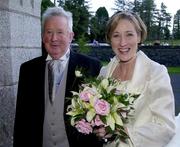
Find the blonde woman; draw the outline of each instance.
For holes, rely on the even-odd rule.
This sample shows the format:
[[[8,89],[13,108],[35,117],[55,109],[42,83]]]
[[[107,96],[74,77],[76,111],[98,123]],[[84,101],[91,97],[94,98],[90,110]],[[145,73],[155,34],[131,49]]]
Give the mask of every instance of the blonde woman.
[[[142,51],[138,50],[138,45],[144,41],[147,33],[145,25],[139,16],[133,13],[129,12],[116,12],[110,19],[107,24],[106,36],[107,40],[110,44],[115,54],[114,58],[112,58],[108,65],[103,67],[100,72],[100,76],[109,77],[113,77],[122,81],[122,83],[126,85],[129,90],[138,90],[142,94],[135,102],[134,106],[135,108],[134,117],[130,119],[128,124],[126,125],[126,129],[131,139],[125,143],[120,141],[119,147],[129,147],[133,146],[138,147],[164,147],[171,139],[175,133],[175,124],[174,101],[174,97],[170,80],[166,67],[152,60],[148,57]],[[108,143],[103,146],[110,147],[114,147],[117,142],[113,141],[112,143]],[[98,135],[102,137],[105,133],[103,129],[100,129]]]

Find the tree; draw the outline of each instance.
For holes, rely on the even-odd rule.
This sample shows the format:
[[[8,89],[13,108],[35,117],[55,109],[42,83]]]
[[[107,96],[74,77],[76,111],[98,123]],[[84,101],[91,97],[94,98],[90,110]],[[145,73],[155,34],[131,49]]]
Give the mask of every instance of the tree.
[[[112,9],[118,11],[128,10],[132,10],[133,5],[131,1],[127,0],[115,0],[115,8]]]
[[[113,10],[118,10],[116,11],[121,10],[126,10],[126,1],[124,0],[115,0],[115,5],[117,7]]]
[[[109,18],[109,16],[108,12],[105,7],[101,7],[97,9],[95,16],[91,18],[90,29],[91,31],[91,39],[95,39],[99,41],[100,42],[105,42],[105,30],[106,24]],[[94,38],[92,38],[93,35]]]
[[[173,35],[175,39],[180,39],[180,8],[176,13],[174,17],[173,26]]]
[[[75,40],[78,40],[82,35],[87,34],[89,25],[89,22],[90,14],[88,10],[89,9],[88,4],[88,2],[84,0],[66,0],[63,6],[65,10],[67,10],[71,12],[72,12],[73,16],[73,30],[75,34]]]
[[[138,14],[147,26],[147,31],[148,33],[147,40],[151,40],[158,39],[158,40],[163,39],[169,39],[170,37],[170,32],[169,28],[171,27],[170,21],[171,23],[171,18],[170,13],[167,13],[166,9],[168,8],[163,4],[165,3],[161,3],[161,8],[159,9],[157,9],[154,0],[137,0],[131,1],[127,0],[116,0],[115,3],[116,8],[113,9],[118,10],[129,10],[134,12]]]
[[[45,10],[49,7],[54,6],[54,4],[49,0],[42,0],[41,5],[41,16],[43,14]]]
[[[132,11],[136,13],[140,14],[141,11],[142,13],[142,6],[141,8],[142,4],[142,0],[134,0],[134,2],[130,2],[131,8]]]
[[[65,2],[65,0],[57,0],[58,6],[59,6],[63,7]]]
[[[171,25],[170,26],[171,17],[169,13],[167,13],[166,9],[168,8],[163,4],[165,3],[161,3],[161,8],[159,9],[160,10],[156,9],[154,17],[155,17],[155,20],[156,24],[154,25],[158,26],[155,28],[158,28],[154,31],[157,33],[155,33],[156,35],[155,39],[159,40],[164,39],[169,39],[170,37],[170,32],[169,28]]]
[[[152,35],[153,35],[151,31],[152,27],[153,26],[155,21],[154,20],[154,15],[156,4],[155,6],[154,0],[143,0],[142,3],[141,7],[140,16],[146,25],[147,27],[148,37],[147,35],[148,39],[152,39]]]
[[[161,34],[162,34],[161,38],[163,39],[167,39],[166,40],[170,38],[170,32],[169,27],[171,27],[170,21],[171,23],[171,17],[170,13],[167,13],[166,9],[168,8],[163,4],[165,3],[161,3],[161,10],[163,18],[162,19],[162,30]]]

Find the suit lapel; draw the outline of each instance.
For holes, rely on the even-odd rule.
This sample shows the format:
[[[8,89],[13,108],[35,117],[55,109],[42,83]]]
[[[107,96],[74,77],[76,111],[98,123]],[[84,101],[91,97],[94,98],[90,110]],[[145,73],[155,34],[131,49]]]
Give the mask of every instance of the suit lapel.
[[[66,95],[70,95],[67,93],[72,90],[72,84],[75,78],[75,73],[74,72],[78,63],[77,57],[75,53],[71,51],[70,53],[70,57],[68,67],[67,77],[66,88]]]

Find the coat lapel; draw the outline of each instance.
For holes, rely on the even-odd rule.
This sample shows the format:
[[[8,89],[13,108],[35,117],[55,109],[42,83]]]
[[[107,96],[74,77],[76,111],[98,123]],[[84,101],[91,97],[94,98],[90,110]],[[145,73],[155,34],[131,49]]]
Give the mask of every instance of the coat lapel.
[[[69,96],[69,91],[71,91],[73,87],[72,86],[73,82],[75,79],[75,73],[74,72],[78,63],[77,60],[77,58],[76,53],[75,53],[71,51],[70,53],[70,57],[68,67],[67,77],[66,88],[66,96]]]
[[[143,84],[144,84],[149,80],[149,76],[152,76],[148,74],[149,72],[150,63],[148,57],[141,51],[140,50],[137,54],[137,57],[135,66],[134,73],[132,78],[131,83],[133,87],[138,87]],[[142,70],[143,70],[143,73],[142,71],[140,75],[140,71]]]

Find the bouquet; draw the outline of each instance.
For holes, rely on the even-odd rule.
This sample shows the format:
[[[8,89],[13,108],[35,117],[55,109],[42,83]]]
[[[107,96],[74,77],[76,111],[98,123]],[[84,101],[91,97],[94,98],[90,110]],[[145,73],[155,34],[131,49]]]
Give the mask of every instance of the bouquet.
[[[86,79],[86,82],[80,85],[80,88],[78,92],[72,91],[73,96],[71,99],[71,104],[67,108],[67,113],[70,117],[71,125],[75,127],[78,131],[84,134],[89,134],[94,132],[94,130],[100,127],[104,127],[106,131],[106,134],[112,134],[113,140],[118,139],[125,141],[129,137],[126,131],[124,126],[128,121],[129,115],[132,110],[134,110],[133,105],[134,101],[138,98],[140,94],[136,93],[129,93],[126,88],[121,82],[112,78],[103,78],[101,77],[99,78]],[[75,73],[78,77],[82,76],[81,71],[75,71]]]

